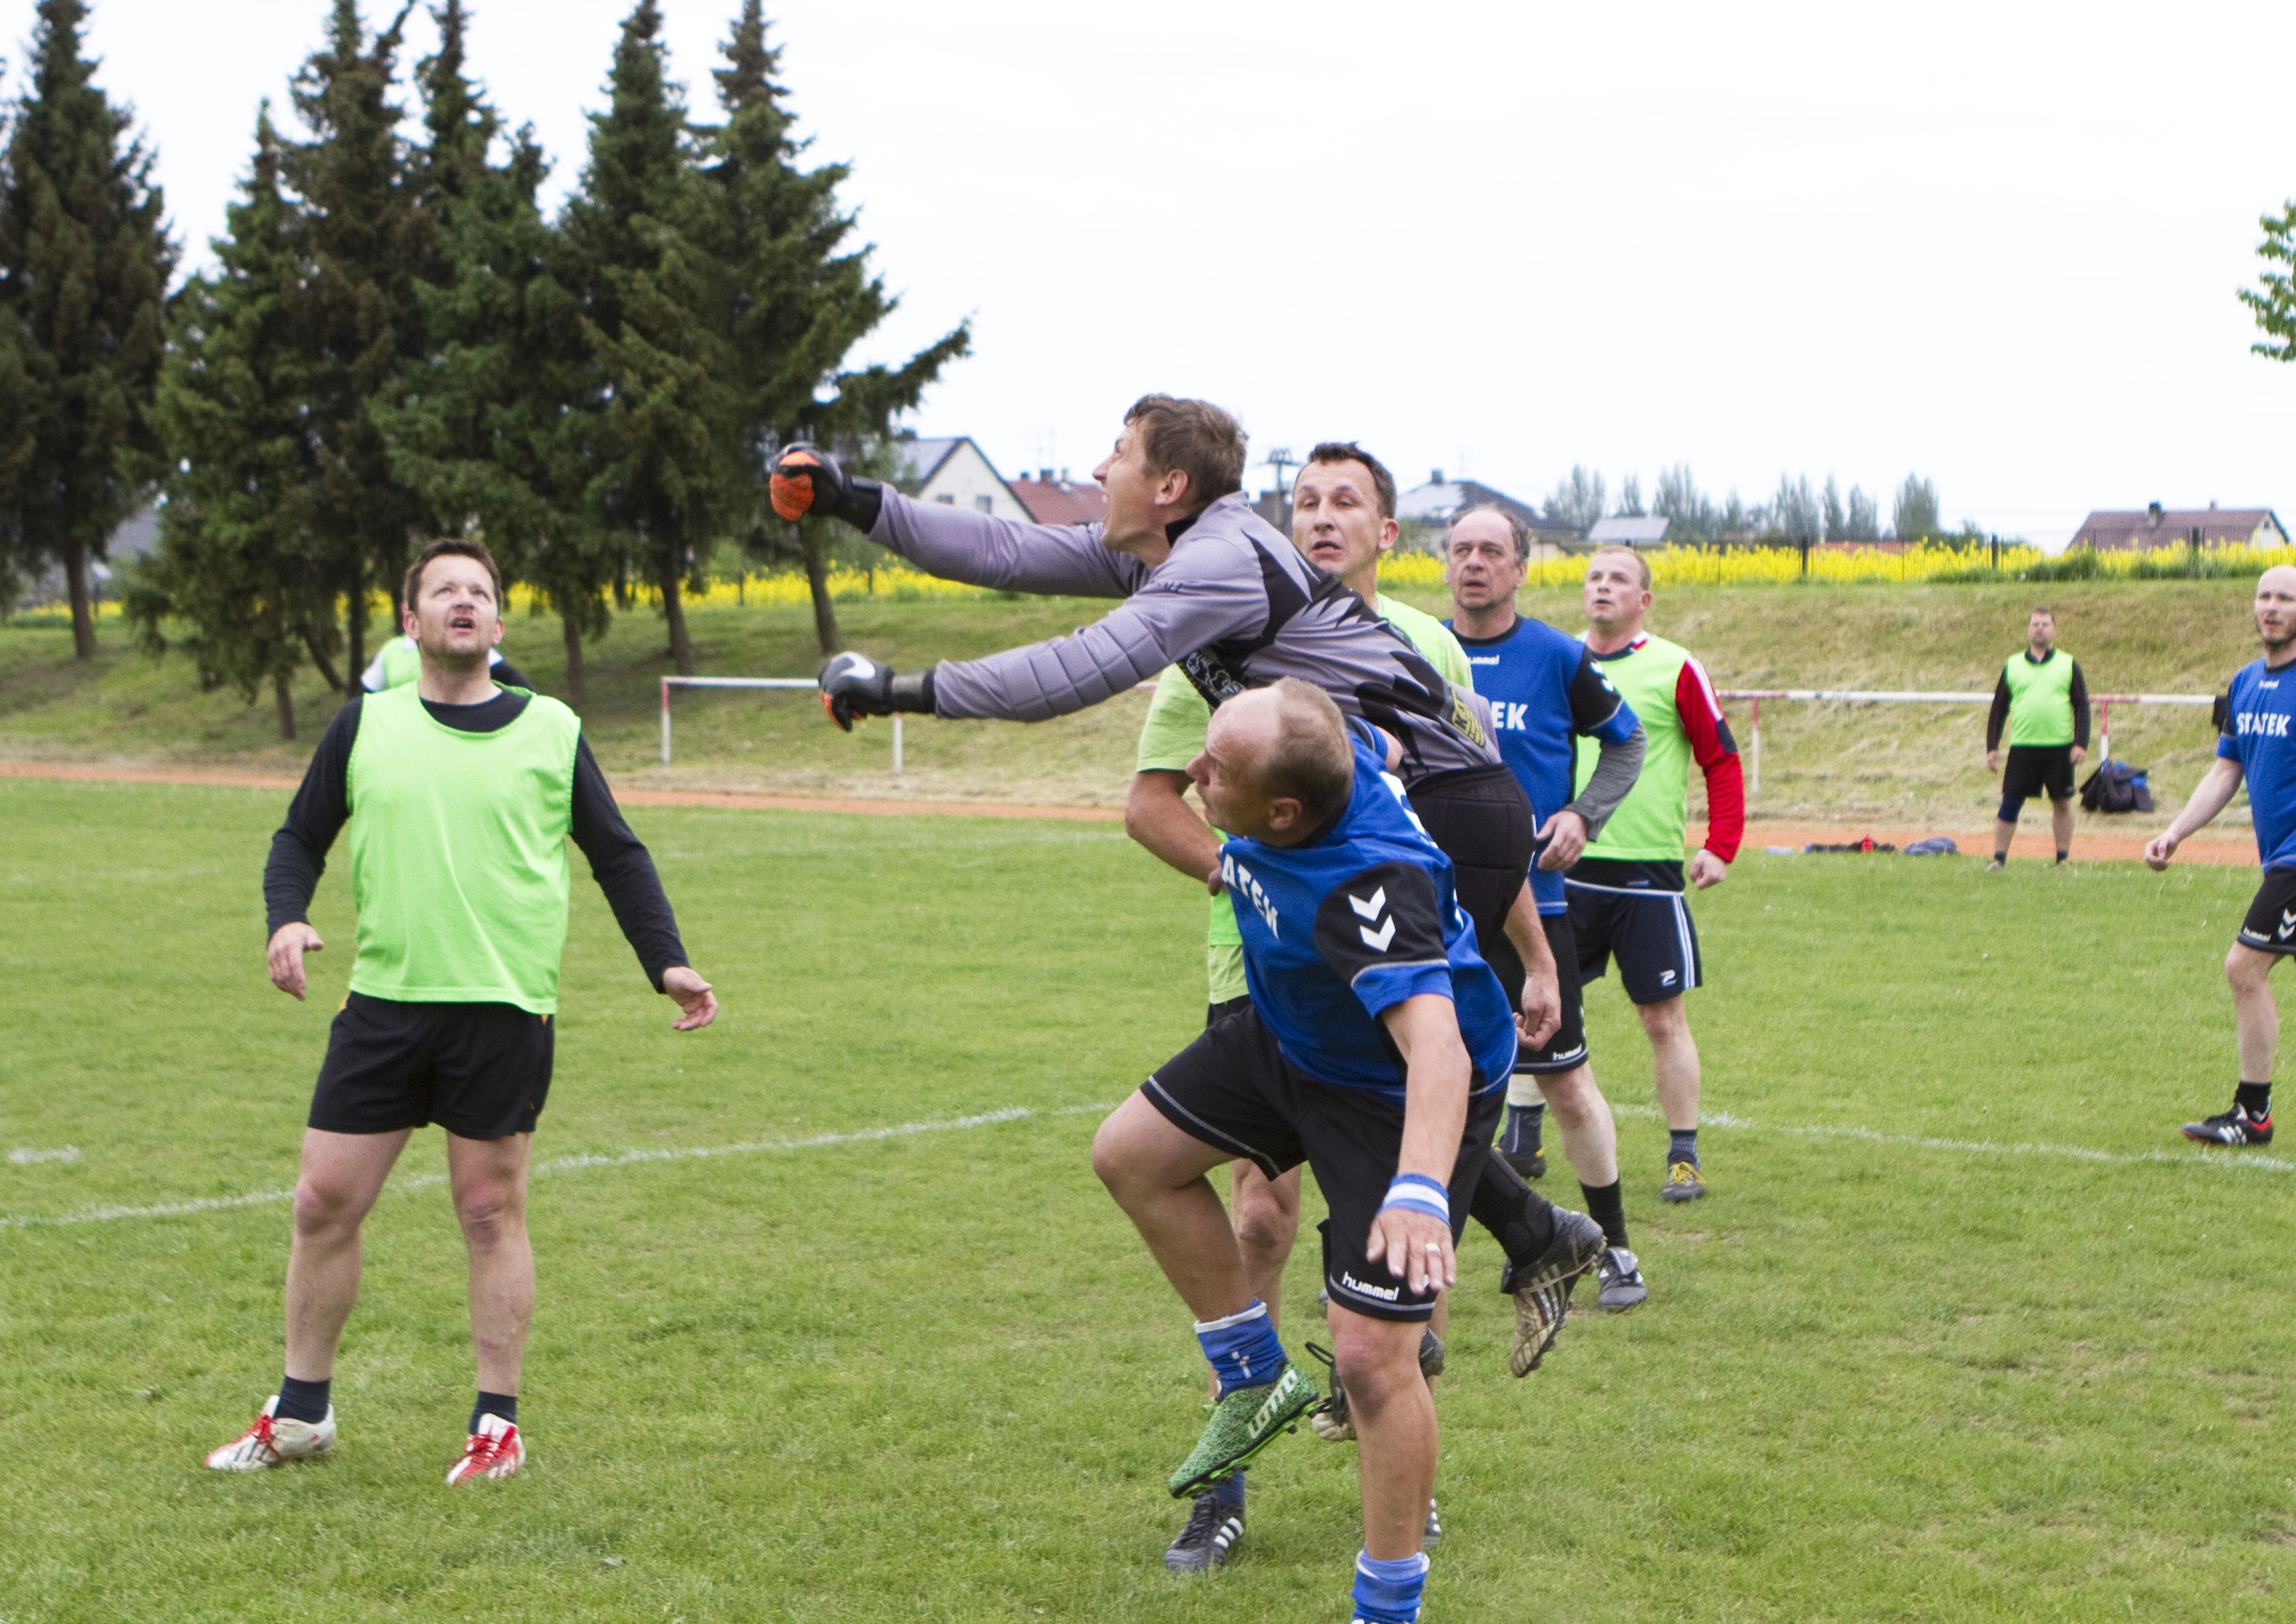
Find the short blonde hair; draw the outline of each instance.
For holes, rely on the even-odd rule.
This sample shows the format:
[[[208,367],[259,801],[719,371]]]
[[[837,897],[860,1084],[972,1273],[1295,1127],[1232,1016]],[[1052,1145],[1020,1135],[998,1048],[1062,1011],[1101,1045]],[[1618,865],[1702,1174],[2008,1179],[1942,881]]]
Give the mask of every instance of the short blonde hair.
[[[1276,721],[1274,741],[1257,774],[1259,789],[1270,798],[1287,797],[1298,800],[1310,824],[1322,822],[1345,806],[1353,791],[1354,762],[1345,718],[1323,689],[1296,677],[1284,677],[1272,685]]]
[[[1652,578],[1647,560],[1634,547],[1622,544],[1605,544],[1595,548],[1588,562],[1606,554],[1621,554],[1632,558],[1636,566],[1642,589],[1647,591],[1652,590]]]

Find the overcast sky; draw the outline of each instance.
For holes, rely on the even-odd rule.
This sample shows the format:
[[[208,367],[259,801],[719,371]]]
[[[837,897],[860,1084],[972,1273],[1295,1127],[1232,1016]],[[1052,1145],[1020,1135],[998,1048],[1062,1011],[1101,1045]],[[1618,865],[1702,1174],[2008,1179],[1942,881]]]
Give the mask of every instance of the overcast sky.
[[[2296,5],[2279,4],[1759,4],[1311,5],[1181,0],[1128,6],[979,0],[964,6],[787,0],[769,8],[794,104],[818,154],[854,164],[848,197],[902,307],[870,353],[903,354],[970,316],[976,343],[914,420],[922,433],[973,435],[1002,470],[1094,463],[1130,399],[1150,389],[1208,396],[1240,413],[1258,454],[1357,437],[1414,485],[1439,465],[1537,499],[1578,461],[1618,478],[1685,461],[1706,489],[1767,499],[1785,471],[1889,496],[1910,470],[1935,480],[1947,520],[2058,543],[2092,506],[2296,504],[2296,368],[2250,355],[2255,328],[2234,291],[2256,278],[2257,217],[2296,192],[2296,119],[2277,69],[2296,55]],[[104,87],[133,104],[155,144],[176,234],[201,258],[245,163],[255,112],[319,39],[327,0],[92,0]],[[477,0],[472,67],[511,121],[531,120],[571,185],[627,0]],[[737,0],[664,0],[676,72],[711,112],[709,70]],[[12,94],[33,22],[31,0],[0,0]]]

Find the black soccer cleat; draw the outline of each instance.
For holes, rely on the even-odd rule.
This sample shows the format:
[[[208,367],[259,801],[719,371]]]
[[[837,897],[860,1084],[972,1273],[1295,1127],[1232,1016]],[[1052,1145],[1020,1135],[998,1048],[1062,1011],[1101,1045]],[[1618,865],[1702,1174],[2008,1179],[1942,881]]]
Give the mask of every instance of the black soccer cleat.
[[[2261,1118],[2251,1118],[2245,1108],[2236,1103],[2229,1111],[2197,1122],[2183,1124],[2181,1131],[2185,1138],[2206,1144],[2232,1147],[2268,1144],[2273,1137],[2273,1126],[2269,1112]]]
[[[1509,1166],[1520,1176],[1527,1180],[1536,1181],[1543,1177],[1547,1167],[1546,1158],[1543,1147],[1533,1148],[1527,1152],[1502,1150],[1501,1154]]]
[[[1175,1573],[1202,1573],[1223,1566],[1234,1545],[1241,1539],[1244,1530],[1244,1513],[1240,1507],[1233,1512],[1222,1508],[1218,1494],[1209,1489],[1196,1495],[1188,1521],[1164,1554],[1165,1566]]]
[[[1587,1216],[1560,1207],[1554,1209],[1554,1238],[1540,1257],[1520,1266],[1510,1259],[1503,1270],[1499,1289],[1516,1299],[1516,1333],[1509,1360],[1510,1371],[1520,1379],[1538,1368],[1559,1335],[1566,1318],[1571,1292],[1578,1278],[1604,1256],[1605,1237],[1600,1225]]]

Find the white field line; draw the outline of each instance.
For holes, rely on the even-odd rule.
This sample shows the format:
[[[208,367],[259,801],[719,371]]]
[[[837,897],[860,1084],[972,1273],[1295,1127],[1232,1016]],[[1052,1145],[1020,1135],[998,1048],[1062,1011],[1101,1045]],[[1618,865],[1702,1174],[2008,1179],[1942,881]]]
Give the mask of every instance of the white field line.
[[[2117,1152],[2070,1145],[1887,1134],[1857,1127],[1765,1124],[1724,1112],[1705,1116],[1701,1128],[1775,1134],[1785,1136],[1916,1149],[1972,1156],[2039,1157],[2101,1165],[2194,1167],[2278,1174],[2296,1173],[2296,1161],[2276,1157],[2231,1153],[2203,1149]],[[535,1175],[800,1151],[873,1143],[924,1134],[961,1131],[1036,1118],[1059,1118],[1108,1111],[1106,1103],[1040,1110],[1015,1107],[962,1118],[919,1120],[873,1128],[721,1145],[630,1150],[549,1158],[532,1164]],[[189,1216],[289,1202],[293,1191],[288,1188],[135,1207],[104,1206],[57,1216],[0,1215],[0,1229],[69,1226],[94,1223]],[[446,1183],[443,1173],[396,1178],[390,1188],[406,1193]],[[1613,1105],[1615,1117],[1657,1120],[1660,1112],[1643,1105]]]
[[[81,1161],[81,1153],[76,1146],[66,1145],[59,1148],[48,1149],[20,1147],[12,1149],[7,1153],[6,1160],[10,1164],[25,1165],[42,1163],[70,1163]]]
[[[2188,1151],[2157,1150],[2137,1152],[2115,1152],[2079,1146],[2027,1142],[2012,1143],[1890,1134],[1857,1127],[1764,1124],[1723,1112],[1702,1116],[1701,1128],[1718,1128],[1819,1140],[1847,1141],[1976,1156],[2035,1157],[2107,1165],[2170,1165],[2186,1169],[2197,1164],[2224,1169],[2278,1174],[2296,1173],[2296,1162],[2282,1158],[2195,1147]],[[1652,1107],[1613,1105],[1613,1116],[1656,1120],[1661,1114]]]
[[[873,1128],[709,1146],[671,1147],[562,1156],[534,1161],[530,1172],[540,1175],[659,1163],[801,1151],[873,1143],[925,1134],[961,1131],[1020,1120],[1104,1113],[1113,1108],[1103,1103],[1040,1110],[1013,1107],[963,1118],[918,1120]],[[57,1216],[0,1215],[0,1229],[66,1226],[86,1224],[187,1216],[291,1201],[292,1188],[140,1206],[103,1206]],[[393,1179],[390,1188],[406,1193],[447,1183],[444,1174],[427,1174]]]

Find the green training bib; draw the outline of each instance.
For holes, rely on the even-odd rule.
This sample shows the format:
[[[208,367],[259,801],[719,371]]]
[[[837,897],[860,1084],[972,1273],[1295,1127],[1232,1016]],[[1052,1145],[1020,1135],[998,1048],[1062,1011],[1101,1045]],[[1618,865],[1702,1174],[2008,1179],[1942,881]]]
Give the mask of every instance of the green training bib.
[[[2074,662],[2062,649],[2052,649],[2049,658],[2037,665],[2024,652],[2012,657],[2005,664],[2004,676],[2010,695],[2008,741],[2012,746],[2048,746],[2070,744],[2075,737],[2071,701],[2071,677]]]
[[[510,726],[485,734],[458,731],[432,718],[411,684],[365,697],[348,767],[352,878],[359,923],[351,990],[397,1002],[506,1003],[538,1014],[554,1014],[569,905],[568,839],[579,719],[560,701],[535,695]]]

